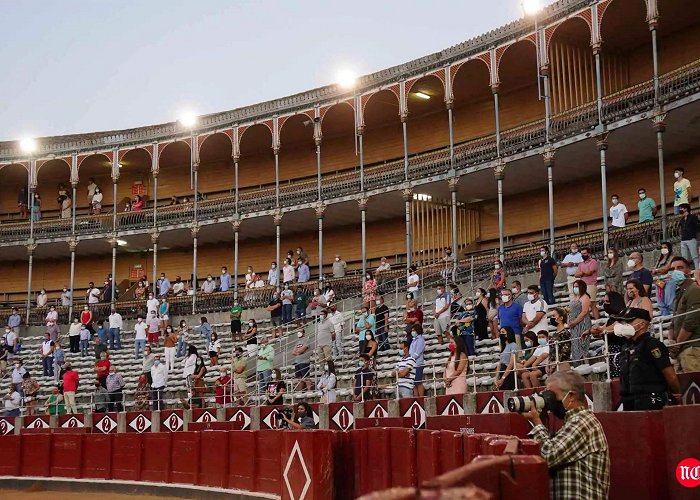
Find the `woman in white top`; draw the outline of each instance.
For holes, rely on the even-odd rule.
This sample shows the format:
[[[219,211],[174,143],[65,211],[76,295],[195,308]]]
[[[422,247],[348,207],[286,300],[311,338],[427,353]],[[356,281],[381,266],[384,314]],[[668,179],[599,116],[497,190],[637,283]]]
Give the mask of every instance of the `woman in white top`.
[[[251,288],[253,287],[255,274],[252,267],[248,267],[247,272],[245,275],[245,283],[246,287]]]
[[[219,354],[221,350],[221,342],[218,338],[217,332],[212,332],[211,336],[211,340],[208,346],[208,352],[210,359],[210,366],[214,366],[218,364],[218,360]]]
[[[421,302],[419,297],[420,293],[420,278],[416,272],[416,266],[412,265],[409,269],[410,273],[407,280],[407,292],[412,293],[414,299],[419,303]]]
[[[55,309],[55,306],[51,305],[53,306],[50,306],[50,309],[45,318],[46,323],[53,322],[57,322],[58,318],[58,313]]]
[[[333,361],[329,359],[326,362],[324,366],[324,372],[319,381],[317,387],[322,393],[321,403],[332,403],[336,402],[336,386],[337,380]]]
[[[38,293],[36,301],[37,303],[37,307],[45,307],[47,303],[48,299],[45,289],[41,289],[39,295]]]
[[[191,344],[188,348],[188,352],[186,357],[183,363],[183,379],[189,380],[194,373],[197,361],[197,347]]]
[[[94,215],[95,214],[100,214],[102,205],[103,195],[98,187],[96,187],[91,202]]]

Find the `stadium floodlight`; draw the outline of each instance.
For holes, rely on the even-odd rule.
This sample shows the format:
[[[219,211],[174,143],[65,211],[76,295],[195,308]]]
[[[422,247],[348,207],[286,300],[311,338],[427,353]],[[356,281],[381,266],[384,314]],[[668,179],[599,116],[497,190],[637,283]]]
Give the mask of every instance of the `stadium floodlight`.
[[[125,246],[127,245],[127,241],[119,239],[117,239],[116,242],[118,246]]]
[[[526,16],[532,16],[537,14],[542,8],[540,0],[522,0],[522,6],[523,10]]]
[[[340,70],[337,75],[337,82],[342,88],[346,89],[350,89],[354,88],[357,82],[357,75],[352,69],[346,68]]]
[[[425,100],[429,100],[431,97],[431,96],[423,92],[419,91],[414,93],[415,96]]]
[[[178,122],[183,126],[187,128],[192,128],[196,125],[197,121],[197,117],[195,113],[188,111],[184,111],[186,112],[181,113]]]
[[[38,149],[38,145],[35,139],[31,138],[25,138],[20,141],[20,147],[23,152],[29,154],[33,154]]]

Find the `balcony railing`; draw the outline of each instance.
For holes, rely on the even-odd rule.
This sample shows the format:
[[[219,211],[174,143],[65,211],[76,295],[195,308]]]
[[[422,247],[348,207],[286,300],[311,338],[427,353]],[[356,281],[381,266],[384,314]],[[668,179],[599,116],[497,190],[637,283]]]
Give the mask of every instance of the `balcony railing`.
[[[654,82],[650,80],[605,97],[603,103],[603,122],[610,123],[631,115],[652,109],[654,105]],[[551,117],[549,138],[554,141],[594,129],[598,122],[597,106],[594,101]],[[659,102],[666,103],[700,91],[700,60],[661,76]],[[544,120],[538,120],[501,132],[501,154],[506,156],[542,146],[546,139]],[[494,160],[498,157],[494,133],[455,145],[454,152],[455,169]],[[449,147],[409,156],[409,180],[445,173],[450,167]],[[368,190],[399,184],[405,180],[404,159],[365,166],[364,187]],[[354,167],[348,170],[322,176],[322,192],[325,199],[357,194],[360,190],[360,168]],[[315,178],[280,184],[279,202],[281,207],[289,207],[317,200],[317,186]],[[243,214],[272,209],[277,206],[274,185],[247,190],[241,190],[239,198],[239,213]],[[234,196],[204,200],[199,204],[197,219],[201,221],[231,216],[235,211]],[[114,230],[111,215],[87,215],[77,217],[75,236],[81,236],[110,233]],[[187,224],[193,221],[193,203],[180,205],[159,207],[157,215],[158,226]],[[72,235],[71,220],[52,219],[35,222],[34,239],[66,238]],[[153,209],[147,209],[140,212],[118,213],[116,231],[144,230],[153,227]],[[25,241],[29,236],[29,222],[0,224],[0,242]]]

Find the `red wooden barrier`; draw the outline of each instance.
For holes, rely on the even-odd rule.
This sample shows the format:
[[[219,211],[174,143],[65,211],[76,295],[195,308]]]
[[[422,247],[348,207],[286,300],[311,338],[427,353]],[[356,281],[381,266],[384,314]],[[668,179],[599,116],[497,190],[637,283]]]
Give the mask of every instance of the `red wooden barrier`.
[[[77,434],[57,434],[52,436],[50,468],[51,476],[74,478],[81,478],[83,439],[83,435]]]
[[[154,482],[170,482],[172,433],[145,433],[142,437],[142,463],[140,480]]]
[[[335,439],[333,456],[334,468],[334,474],[335,494],[337,500],[349,500],[354,498],[355,486],[355,471],[348,470],[354,464],[353,447],[352,438],[354,434],[363,431],[353,431],[352,433],[348,432],[337,432],[332,434],[334,441]]]
[[[256,465],[255,491],[277,494],[281,494],[281,458],[280,443],[282,431],[276,430],[264,429],[256,432],[257,443],[256,444],[257,453],[254,458]]]
[[[43,434],[21,435],[21,476],[50,476],[51,441],[54,436],[45,433]]]
[[[237,431],[235,432],[229,432],[229,449],[232,451],[229,456],[228,483],[229,488],[253,491],[255,490],[256,467],[257,446],[256,431]]]
[[[364,418],[359,418],[355,419],[355,429],[361,429],[383,427],[389,427],[412,428],[414,419],[411,417],[368,417]]]
[[[427,428],[435,430],[450,430],[462,432],[469,434],[478,433],[493,433],[498,434],[513,435],[524,438],[530,430],[532,428],[521,415],[513,413],[503,413],[501,414],[490,414],[447,416],[433,416],[427,417]]]
[[[215,431],[201,431],[200,462],[199,474],[197,484],[204,486],[208,486],[225,488],[227,486],[229,462],[229,440],[227,431]]]
[[[112,479],[138,481],[140,477],[140,472],[142,460],[142,442],[141,435],[137,433],[119,433],[112,436]]]
[[[0,441],[0,475],[5,476],[16,476],[20,475],[20,466],[21,462],[20,458],[21,454],[21,436],[17,435],[9,435],[1,437]]]
[[[385,489],[392,486],[392,470],[391,457],[390,434],[386,428],[370,428],[366,430],[367,434],[367,454],[360,457],[360,460],[367,461],[366,468],[362,473],[362,477],[363,483],[367,485],[366,491],[373,491]],[[404,463],[403,459],[396,467],[403,467]]]
[[[463,401],[463,396],[447,395],[442,395],[435,398],[437,415],[442,415],[444,416],[464,414]]]
[[[426,415],[424,398],[403,398],[399,400],[399,409],[401,417],[410,418],[411,426],[416,429],[425,428],[426,419]]]
[[[440,431],[422,430],[416,431],[416,460],[417,476],[418,484],[437,476],[441,473],[441,460],[442,456],[441,451],[441,436]]]
[[[81,477],[85,478],[106,479],[110,479],[112,467],[111,461],[112,455],[112,435],[108,434],[99,434],[88,434],[83,437],[83,447],[81,473]]]
[[[416,439],[415,430],[411,428],[406,429],[402,428],[390,428],[390,443],[391,485],[395,487],[408,487],[417,485],[416,454]]]
[[[463,441],[463,434],[452,431],[444,430],[440,432],[441,436],[440,441],[441,444],[440,449],[441,473],[443,473],[461,466],[465,464]]]
[[[369,429],[363,429],[361,430],[355,430],[350,433],[350,445],[352,460],[353,490],[354,494],[351,498],[358,497],[371,491],[366,480],[373,468],[367,457],[369,457],[368,448],[368,435]]]
[[[303,498],[320,499],[335,498],[333,480],[333,461],[328,459],[333,455],[332,443],[333,445],[332,431],[292,431],[283,433],[282,466],[282,500]]]
[[[686,488],[679,483],[676,477],[676,469],[680,461],[690,457],[700,460],[700,421],[698,417],[700,413],[700,405],[669,407],[662,410],[666,448],[666,471],[668,486],[668,492],[664,497],[682,500],[687,499],[697,499],[700,487],[692,488]]]
[[[199,468],[200,444],[200,433],[196,432],[174,432],[171,437],[170,468],[170,478],[173,483],[193,484],[197,483]]]

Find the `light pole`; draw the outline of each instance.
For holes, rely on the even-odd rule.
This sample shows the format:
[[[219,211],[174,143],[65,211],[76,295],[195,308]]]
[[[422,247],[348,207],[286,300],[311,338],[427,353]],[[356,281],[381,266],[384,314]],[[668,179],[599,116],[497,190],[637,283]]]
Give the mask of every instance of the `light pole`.
[[[29,324],[31,300],[33,261],[33,256],[36,245],[33,238],[34,226],[34,189],[33,187],[34,155],[37,149],[37,144],[35,140],[31,138],[26,138],[20,141],[20,147],[23,153],[27,154],[29,161],[27,194],[28,200],[28,206],[30,217],[30,234],[26,245],[28,253],[28,285],[26,303],[26,315],[25,324]]]

